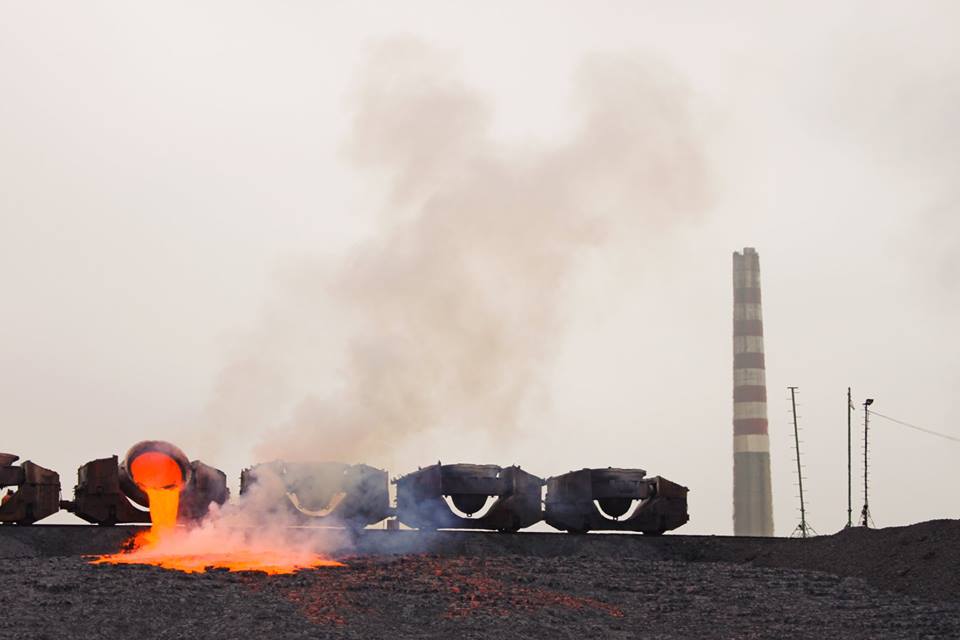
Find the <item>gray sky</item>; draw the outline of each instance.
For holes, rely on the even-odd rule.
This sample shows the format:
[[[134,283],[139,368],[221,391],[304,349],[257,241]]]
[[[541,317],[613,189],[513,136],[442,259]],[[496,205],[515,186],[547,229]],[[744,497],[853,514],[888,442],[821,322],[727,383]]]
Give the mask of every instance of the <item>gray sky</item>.
[[[510,321],[495,325],[514,356],[481,371],[480,393],[451,393],[472,361],[455,338],[426,346],[434,389],[415,428],[378,427],[364,461],[402,473],[435,460],[519,464],[544,477],[584,466],[639,466],[691,487],[691,532],[731,532],[731,252],[752,245],[761,252],[776,530],[787,535],[796,523],[786,385],[799,385],[810,520],[823,533],[845,524],[845,390],[851,384],[858,403],[869,394],[880,412],[960,436],[953,415],[960,349],[952,334],[960,311],[957,197],[960,172],[960,52],[955,2],[817,3],[777,10],[772,3],[488,2],[480,12],[459,3],[41,3],[0,2],[0,448],[60,471],[67,494],[81,462],[123,451],[137,439],[168,438],[232,476],[265,454],[307,415],[306,428],[352,407],[381,358],[355,355],[392,346],[388,321],[403,317],[402,338],[446,328],[444,313],[405,314],[438,302],[401,277],[399,302],[384,303],[372,285],[409,263],[398,247],[453,247],[447,256],[414,252],[426,274],[461,267],[460,254],[507,269],[532,262],[551,271],[507,281],[502,306],[478,306]],[[871,506],[878,526],[954,516],[960,445],[875,420]],[[590,134],[590,113],[603,113],[627,127],[623,148]],[[404,380],[415,394],[424,386],[406,372],[420,350],[409,347],[384,366],[385,380]],[[457,234],[437,236],[426,213],[435,201],[454,203]],[[506,245],[484,242],[484,223],[519,223],[531,235]],[[473,297],[456,279],[431,279],[427,292],[454,288],[468,306]],[[519,394],[506,419],[496,375],[519,374],[503,387]],[[390,54],[397,42],[421,52],[410,60]],[[463,138],[450,113],[467,114]],[[461,225],[478,224],[476,247]],[[404,91],[430,97],[426,111]],[[327,398],[319,415],[309,398]],[[495,197],[478,203],[487,183]]]

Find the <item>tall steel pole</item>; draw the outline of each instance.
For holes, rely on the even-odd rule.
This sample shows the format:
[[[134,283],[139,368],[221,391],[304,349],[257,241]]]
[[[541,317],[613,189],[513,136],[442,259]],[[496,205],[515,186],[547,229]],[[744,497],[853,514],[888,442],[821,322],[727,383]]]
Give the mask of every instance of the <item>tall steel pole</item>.
[[[794,434],[796,457],[798,476],[798,484],[800,503],[801,522],[799,527],[801,537],[805,538],[808,537],[808,533],[805,515],[805,510],[804,495],[802,483],[802,468],[800,458],[797,414],[796,409],[795,394],[798,387],[791,386],[787,388],[790,390]]]
[[[861,525],[865,527],[869,527],[871,518],[869,510],[868,477],[868,445],[869,423],[869,406],[873,403],[873,399],[868,398],[863,402],[864,410],[864,503],[861,515]]]
[[[847,527],[852,527],[852,521],[852,411],[853,407],[852,402],[851,388],[848,386],[847,401],[847,438],[848,449],[847,453],[848,471],[848,516]]]

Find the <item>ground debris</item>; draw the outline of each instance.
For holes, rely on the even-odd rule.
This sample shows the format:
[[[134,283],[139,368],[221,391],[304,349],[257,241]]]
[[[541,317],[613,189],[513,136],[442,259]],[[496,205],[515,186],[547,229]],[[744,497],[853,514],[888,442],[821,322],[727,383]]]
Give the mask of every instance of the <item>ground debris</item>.
[[[474,553],[410,553],[403,555],[364,554],[345,558],[346,568],[306,570],[289,576],[216,571],[191,575],[149,566],[90,565],[84,557],[25,554],[0,560],[7,588],[0,590],[0,635],[3,639],[76,637],[101,638],[136,636],[141,640],[198,636],[207,640],[242,637],[309,638],[585,638],[881,638],[960,637],[960,603],[956,557],[960,549],[960,522],[940,521],[879,531],[851,530],[810,540],[755,540],[686,536],[643,537],[580,536],[577,553],[565,553],[571,540],[561,534],[515,538],[486,533],[470,540]]]

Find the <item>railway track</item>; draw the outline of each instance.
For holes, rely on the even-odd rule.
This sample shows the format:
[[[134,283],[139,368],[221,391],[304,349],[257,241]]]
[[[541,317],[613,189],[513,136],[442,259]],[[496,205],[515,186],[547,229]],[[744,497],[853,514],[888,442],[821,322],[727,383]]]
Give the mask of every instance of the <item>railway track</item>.
[[[367,529],[354,534],[342,529],[326,528],[293,527],[289,530],[299,537],[315,536],[317,549],[337,555],[390,555],[428,553],[469,556],[486,555],[516,555],[561,556],[568,555],[641,556],[659,559],[693,560],[748,556],[756,550],[803,543],[799,539],[675,534],[656,536],[628,533],[592,533],[579,535],[545,531],[523,531],[515,533],[463,530],[446,530],[434,531]],[[143,527],[136,525],[101,526],[81,524],[39,524],[31,526],[0,526],[0,557],[61,556],[109,553],[117,551],[126,540]]]

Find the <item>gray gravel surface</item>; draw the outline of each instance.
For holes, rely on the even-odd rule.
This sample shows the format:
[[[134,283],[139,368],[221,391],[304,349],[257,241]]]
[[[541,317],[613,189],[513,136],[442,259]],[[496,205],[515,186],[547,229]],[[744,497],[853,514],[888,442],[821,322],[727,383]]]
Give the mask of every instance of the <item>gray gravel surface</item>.
[[[960,606],[951,602],[935,602],[875,588],[862,579],[799,570],[727,563],[597,557],[583,554],[572,557],[519,556],[457,557],[420,554],[388,557],[347,558],[347,567],[312,570],[288,576],[219,572],[187,574],[152,567],[91,565],[77,556],[7,558],[0,561],[0,638],[226,638],[704,638],[960,638]]]
[[[860,576],[882,589],[929,599],[960,602],[960,520],[935,520],[908,526],[877,529],[851,528],[829,536],[821,536],[806,540],[783,540],[748,551],[747,547],[739,548],[737,560],[763,565],[809,569],[849,576]],[[710,560],[726,559],[716,553]]]

